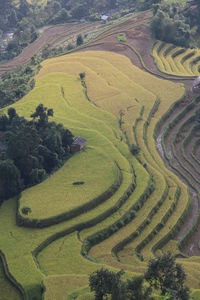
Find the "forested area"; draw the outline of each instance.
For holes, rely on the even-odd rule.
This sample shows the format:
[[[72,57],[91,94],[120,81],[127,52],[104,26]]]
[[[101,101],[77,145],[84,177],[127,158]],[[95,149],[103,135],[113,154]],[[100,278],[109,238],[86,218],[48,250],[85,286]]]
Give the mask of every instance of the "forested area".
[[[153,6],[153,12],[154,16],[151,23],[151,29],[153,34],[157,39],[180,46],[185,47],[194,47],[198,46],[198,40],[196,37],[200,31],[200,0],[189,1],[185,6],[181,3],[170,3],[159,1]]]
[[[23,117],[19,116],[14,108],[8,108],[8,115],[0,115],[0,134],[1,138],[0,149],[0,203],[9,198],[17,194],[25,188],[37,184],[42,181],[51,173],[63,164],[63,163],[70,155],[70,146],[73,141],[73,135],[69,130],[64,128],[62,124],[57,124],[54,122],[49,122],[49,117],[53,117],[53,110],[45,108],[41,103],[32,115],[30,120],[27,120]]]
[[[101,1],[93,0],[79,0],[75,1],[69,0],[56,0],[48,1],[46,6],[42,7],[41,5],[31,5],[26,2],[26,0],[19,0],[19,4],[17,6],[13,0],[3,1],[5,0],[0,0],[0,12],[1,16],[0,21],[0,36],[6,31],[12,29],[14,33],[14,38],[9,42],[5,52],[0,52],[0,60],[10,59],[19,54],[22,50],[22,49],[35,40],[38,36],[38,31],[37,29],[43,26],[51,24],[57,24],[79,20],[83,18],[92,21],[99,20],[102,13],[110,13],[112,10],[112,15],[116,18],[120,16],[120,10],[127,10],[127,12],[131,9],[135,9],[142,10],[147,9],[156,1],[150,0],[146,1],[140,0],[135,1],[125,0],[105,0]]]
[[[40,70],[40,60],[36,57],[32,57],[30,63],[24,66],[22,66],[18,68],[12,72],[7,72],[3,74],[0,78],[0,106],[1,108],[13,103],[20,99],[28,93],[35,85],[34,75]]]

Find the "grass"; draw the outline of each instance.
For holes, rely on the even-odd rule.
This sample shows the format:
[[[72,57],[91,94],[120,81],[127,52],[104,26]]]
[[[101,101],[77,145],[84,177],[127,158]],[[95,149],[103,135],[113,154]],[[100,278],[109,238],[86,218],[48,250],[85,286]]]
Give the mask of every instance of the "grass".
[[[17,300],[21,300],[21,295],[17,289],[13,286],[5,275],[3,265],[2,260],[0,260],[0,288],[1,292],[0,296],[0,300],[9,300],[13,299]]]
[[[119,42],[126,42],[127,41],[126,34],[125,33],[122,33],[118,34],[117,38]]]
[[[44,298],[46,300],[58,299],[60,300],[64,300],[68,299],[66,298],[68,294],[73,293],[74,295],[74,289],[75,291],[79,285],[79,287],[86,286],[87,286],[88,282],[88,276],[82,275],[73,275],[68,275],[47,276],[44,281],[44,285],[46,289],[46,290]],[[65,294],[63,294],[63,290],[65,290]]]
[[[69,211],[87,203],[104,192],[113,184],[117,176],[117,169],[112,160],[102,152],[91,148],[75,155],[66,162],[63,167],[47,180],[42,183],[23,192],[20,201],[20,212],[23,207],[31,207],[31,213],[28,214],[28,218],[40,219],[45,219]],[[79,186],[74,186],[73,182],[82,181],[85,183]],[[102,177],[103,171],[106,174]],[[105,164],[101,164],[103,160]]]

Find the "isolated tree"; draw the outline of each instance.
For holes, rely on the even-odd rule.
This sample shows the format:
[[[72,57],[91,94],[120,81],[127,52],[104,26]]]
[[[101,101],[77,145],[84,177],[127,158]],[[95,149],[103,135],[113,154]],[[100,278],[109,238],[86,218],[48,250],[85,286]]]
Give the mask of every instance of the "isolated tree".
[[[102,268],[102,269],[96,271],[91,274],[89,280],[90,289],[95,292],[95,300],[103,300],[103,296],[111,295],[111,299],[113,300],[117,300],[121,299],[120,296],[120,285],[121,281],[120,280],[122,273],[123,275],[123,271],[116,273],[112,272],[106,269]]]
[[[77,43],[76,41],[77,46],[79,46],[83,44],[83,39],[82,34],[79,34],[77,38]]]
[[[81,81],[85,79],[86,73],[85,72],[81,72],[79,75],[79,76],[81,80]]]
[[[138,146],[134,144],[132,144],[130,148],[130,150],[133,155],[137,155],[138,154],[140,150]]]
[[[169,292],[173,295],[173,299],[182,300],[189,300],[189,290],[187,286],[185,286],[186,275],[184,271],[181,266],[175,262],[175,257],[168,253],[155,259],[150,260],[148,265],[148,269],[145,275],[145,279],[149,282],[152,288],[159,289],[161,290],[161,295],[165,295],[165,293]]]

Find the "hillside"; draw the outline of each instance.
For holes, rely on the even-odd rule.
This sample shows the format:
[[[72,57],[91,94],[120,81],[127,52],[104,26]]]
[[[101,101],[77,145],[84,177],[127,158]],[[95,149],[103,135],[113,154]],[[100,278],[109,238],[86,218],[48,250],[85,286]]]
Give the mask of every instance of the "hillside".
[[[192,88],[194,79],[200,74],[199,57],[199,50],[159,40],[151,35],[150,26],[153,14],[152,10],[128,14],[116,20],[111,20],[105,23],[87,21],[48,26],[16,59],[0,64],[0,72],[3,81],[6,71],[14,71],[11,76],[13,81],[16,77],[15,69],[23,65],[23,72],[27,72],[27,65],[32,68],[34,63],[37,72],[32,71],[30,81],[34,75],[34,84],[22,99],[16,98],[13,104],[1,109],[1,116],[11,107],[15,108],[18,114],[28,120],[40,104],[53,109],[52,128],[61,124],[76,136],[86,139],[85,149],[74,154],[52,174],[39,184],[26,188],[20,195],[3,202],[0,208],[0,300],[62,300],[66,299],[93,300],[95,294],[90,292],[88,281],[90,274],[102,267],[116,272],[123,269],[125,273],[124,278],[143,276],[150,260],[170,251],[187,274],[186,283],[190,289],[190,299],[200,300],[200,245],[199,200],[200,178],[199,166],[200,162],[200,138],[199,134],[200,112],[199,90],[196,94]],[[98,13],[106,11],[111,2],[104,1]],[[84,38],[83,44],[77,45],[77,37],[80,33]],[[161,299],[158,290],[153,290],[153,299]],[[125,2],[120,2],[123,9],[132,8]],[[74,43],[74,48],[67,48],[68,43]],[[46,5],[37,10],[44,12]],[[68,1],[68,5],[74,5],[74,1]],[[37,65],[36,61],[35,54],[41,65]],[[6,78],[9,85],[9,72]],[[60,52],[54,51],[62,46]],[[16,9],[20,7],[15,1]],[[20,128],[16,122],[16,130]],[[96,8],[97,2],[92,1]],[[169,3],[178,1],[164,1]],[[41,129],[40,134],[45,136]],[[54,135],[51,141],[55,142]]]

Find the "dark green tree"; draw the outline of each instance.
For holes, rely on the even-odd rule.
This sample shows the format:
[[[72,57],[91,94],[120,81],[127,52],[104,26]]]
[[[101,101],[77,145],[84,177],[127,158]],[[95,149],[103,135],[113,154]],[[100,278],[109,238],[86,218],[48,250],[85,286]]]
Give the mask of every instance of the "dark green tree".
[[[126,286],[125,291],[126,289],[126,295],[125,299],[128,300],[149,300],[153,299],[151,295],[152,291],[151,287],[147,288],[143,287],[144,279],[143,277],[135,277],[137,278],[128,279],[125,286]]]
[[[11,107],[8,109],[9,122],[10,121],[14,120],[12,119],[15,118],[17,115],[15,108]]]
[[[81,46],[83,43],[83,39],[82,34],[79,34],[77,37],[77,43],[76,41],[77,46]]]
[[[123,271],[116,273],[110,271],[102,268],[102,269],[96,271],[91,274],[89,280],[90,290],[95,292],[95,300],[109,299],[118,300],[155,300],[151,295],[152,291],[151,287],[144,287],[144,278],[142,277],[133,278],[129,279],[125,282],[121,280],[121,276],[123,275]]]
[[[165,295],[165,293],[169,292],[173,295],[173,299],[182,300],[189,300],[189,288],[185,285],[186,275],[184,271],[180,265],[176,263],[175,258],[169,253],[168,253],[155,259],[150,259],[147,272],[145,274],[145,278],[149,283],[151,287],[156,289],[160,289],[161,295]]]
[[[30,116],[35,120],[38,120],[38,123],[39,127],[43,128],[44,127],[48,124],[48,118],[53,116],[53,110],[51,109],[47,109],[43,104],[39,104],[36,108],[35,112]]]
[[[0,115],[0,131],[5,131],[9,123],[8,117],[6,115],[2,115],[1,117]]]
[[[16,195],[17,194],[21,191],[21,178],[19,170],[17,168],[12,160],[0,160],[0,201],[2,204],[3,200],[5,200]]]
[[[110,295],[112,300],[117,300],[121,299],[120,294],[121,293],[120,288],[121,283],[120,279],[123,272],[121,271],[117,273],[112,272],[106,269],[102,268],[102,269],[96,271],[91,274],[89,278],[89,283],[91,291],[95,291],[95,300],[103,300],[104,297]]]

